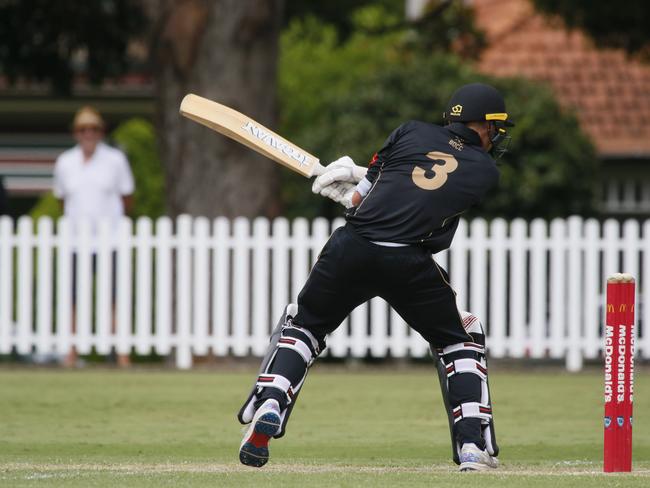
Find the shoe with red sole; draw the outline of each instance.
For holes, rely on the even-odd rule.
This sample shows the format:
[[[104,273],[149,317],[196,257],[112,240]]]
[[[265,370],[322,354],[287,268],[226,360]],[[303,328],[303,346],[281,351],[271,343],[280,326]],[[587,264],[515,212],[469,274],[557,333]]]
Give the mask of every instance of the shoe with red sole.
[[[239,454],[240,462],[245,465],[255,467],[261,467],[265,465],[269,458],[269,450],[268,445],[273,436],[279,431],[281,424],[281,419],[277,402],[267,402],[261,406],[255,414],[251,423],[245,434],[241,444]]]

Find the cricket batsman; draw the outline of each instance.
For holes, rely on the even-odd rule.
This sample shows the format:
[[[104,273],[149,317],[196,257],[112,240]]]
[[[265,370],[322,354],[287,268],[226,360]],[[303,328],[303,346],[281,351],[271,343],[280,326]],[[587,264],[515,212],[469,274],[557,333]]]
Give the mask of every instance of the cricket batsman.
[[[347,156],[328,165],[325,172],[314,181],[313,191],[347,206],[346,225],[336,230],[323,248],[295,304],[289,304],[274,331],[253,388],[238,415],[240,422],[250,425],[241,443],[239,457],[242,464],[258,467],[265,465],[269,457],[268,441],[282,436],[310,366],[326,347],[326,339],[359,304],[378,296],[387,301],[409,325],[428,342],[436,362],[451,433],[453,458],[463,472],[497,468],[498,447],[496,443],[489,387],[483,326],[477,317],[457,309],[455,295],[446,272],[434,259],[434,254],[450,247],[461,214],[481,201],[488,190],[497,184],[500,175],[494,160],[505,151],[506,127],[511,126],[503,97],[495,88],[480,82],[461,86],[451,97],[444,113],[445,127],[418,121],[408,121],[394,130],[366,168],[358,166]]]

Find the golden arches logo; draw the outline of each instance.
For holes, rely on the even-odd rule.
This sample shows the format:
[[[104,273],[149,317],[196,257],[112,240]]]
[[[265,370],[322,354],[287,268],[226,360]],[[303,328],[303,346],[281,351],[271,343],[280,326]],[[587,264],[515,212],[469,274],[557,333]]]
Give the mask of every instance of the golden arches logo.
[[[630,304],[620,303],[622,304],[618,304],[618,311],[619,313],[623,313],[627,311],[629,305],[629,311],[634,313],[635,309],[635,305],[634,303]],[[609,303],[606,305],[606,309],[607,313],[612,313],[616,312],[616,306],[613,304]]]

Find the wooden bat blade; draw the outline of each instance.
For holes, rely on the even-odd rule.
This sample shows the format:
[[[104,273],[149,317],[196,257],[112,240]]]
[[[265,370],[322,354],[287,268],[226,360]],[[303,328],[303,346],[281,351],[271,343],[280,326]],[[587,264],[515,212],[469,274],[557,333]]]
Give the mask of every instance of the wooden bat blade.
[[[184,116],[216,131],[236,141],[306,177],[321,174],[323,169],[319,163],[319,159],[250,118],[241,113],[226,106],[202,97],[192,94],[188,94],[183,99],[180,108],[180,113]]]

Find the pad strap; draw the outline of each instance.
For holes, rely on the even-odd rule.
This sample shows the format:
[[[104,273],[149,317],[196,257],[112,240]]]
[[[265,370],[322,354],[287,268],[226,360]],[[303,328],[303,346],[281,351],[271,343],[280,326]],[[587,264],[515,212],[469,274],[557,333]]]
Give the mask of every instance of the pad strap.
[[[303,359],[308,366],[312,363],[314,359],[312,355],[312,351],[306,343],[299,339],[291,337],[281,337],[278,342],[278,348],[284,348],[293,350],[297,352]]]
[[[289,405],[291,403],[295,395],[293,389],[289,380],[283,376],[274,374],[263,374],[258,377],[257,381],[256,386],[260,388],[274,388],[278,389],[282,391],[286,394]]]
[[[465,342],[463,343],[459,343],[448,346],[442,349],[437,350],[439,354],[445,355],[461,351],[470,351],[475,352],[481,354],[485,354],[485,347],[480,344],[472,342]]]
[[[319,355],[321,351],[321,345],[314,335],[308,330],[304,328],[294,325],[290,322],[282,331],[285,332],[293,329],[303,335],[308,339],[311,344],[311,348],[313,352],[313,356],[315,357]]]
[[[454,424],[465,418],[479,418],[484,422],[489,422],[492,417],[492,413],[491,406],[475,402],[466,402],[453,409]]]
[[[480,363],[482,362],[469,358],[462,358],[452,361],[445,365],[447,373],[447,377],[449,378],[455,374],[468,373],[472,373],[478,375],[482,381],[487,381],[487,369]]]

